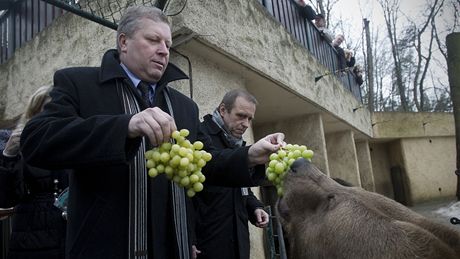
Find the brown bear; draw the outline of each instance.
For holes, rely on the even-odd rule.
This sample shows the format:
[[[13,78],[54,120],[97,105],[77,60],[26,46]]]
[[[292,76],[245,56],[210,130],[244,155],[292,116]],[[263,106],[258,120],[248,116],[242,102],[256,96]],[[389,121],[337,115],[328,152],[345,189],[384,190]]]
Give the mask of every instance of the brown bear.
[[[460,258],[460,232],[445,225],[430,220],[402,205],[390,199],[376,193],[369,192],[357,187],[345,187],[330,178],[305,159],[300,159],[293,163],[284,180],[284,196],[279,199],[276,207],[282,225],[286,232],[290,246],[289,252],[290,258],[297,259],[303,258],[320,259],[338,258],[357,259],[374,259],[417,258],[437,259]]]

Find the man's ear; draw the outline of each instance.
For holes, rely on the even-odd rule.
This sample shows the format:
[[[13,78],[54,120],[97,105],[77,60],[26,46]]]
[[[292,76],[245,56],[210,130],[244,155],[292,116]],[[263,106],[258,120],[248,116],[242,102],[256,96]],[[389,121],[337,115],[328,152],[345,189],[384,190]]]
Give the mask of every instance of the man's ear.
[[[124,52],[126,51],[127,39],[127,35],[124,33],[120,33],[117,40],[118,41],[118,45],[120,48],[120,52]]]
[[[222,103],[221,103],[218,108],[219,113],[222,117],[226,112],[226,109],[224,104]]]

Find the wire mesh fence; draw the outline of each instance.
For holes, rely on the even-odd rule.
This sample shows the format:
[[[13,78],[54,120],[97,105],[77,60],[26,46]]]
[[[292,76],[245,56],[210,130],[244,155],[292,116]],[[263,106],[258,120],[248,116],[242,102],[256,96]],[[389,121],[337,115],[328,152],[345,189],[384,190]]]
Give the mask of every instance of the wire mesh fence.
[[[42,0],[48,3],[93,21],[116,30],[118,22],[126,8],[130,6],[134,6],[138,5],[149,6],[164,7],[166,1],[156,0]]]

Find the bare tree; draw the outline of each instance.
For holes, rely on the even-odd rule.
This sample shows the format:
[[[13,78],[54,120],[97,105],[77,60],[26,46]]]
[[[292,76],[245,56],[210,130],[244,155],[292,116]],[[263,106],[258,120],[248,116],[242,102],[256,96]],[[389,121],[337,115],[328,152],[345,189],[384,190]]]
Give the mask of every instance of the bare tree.
[[[393,58],[394,66],[394,76],[395,82],[398,92],[400,99],[401,109],[404,111],[408,111],[409,109],[408,103],[406,95],[406,88],[403,81],[402,72],[401,56],[400,49],[398,45],[397,31],[396,26],[397,20],[400,12],[399,9],[400,0],[378,0],[383,10],[386,25],[389,39],[391,44],[391,50]]]
[[[423,16],[425,19],[419,26],[416,21],[409,19],[410,25],[409,36],[412,42],[412,46],[416,52],[415,65],[415,70],[412,82],[413,88],[413,100],[418,111],[427,111],[426,102],[425,98],[426,94],[424,89],[425,85],[425,80],[433,53],[433,47],[435,28],[431,26],[428,44],[425,43],[422,39],[428,27],[433,24],[434,19],[439,13],[444,4],[444,0],[436,0],[431,3],[427,3],[426,10],[428,10],[427,14]],[[423,47],[425,47],[425,51]]]

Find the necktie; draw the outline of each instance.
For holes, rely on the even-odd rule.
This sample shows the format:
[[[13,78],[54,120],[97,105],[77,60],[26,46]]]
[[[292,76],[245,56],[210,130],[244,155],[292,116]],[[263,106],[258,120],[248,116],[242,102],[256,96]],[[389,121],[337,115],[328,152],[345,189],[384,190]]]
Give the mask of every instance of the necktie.
[[[138,85],[138,89],[140,90],[142,98],[149,107],[153,106],[150,100],[150,96],[149,95],[151,87],[147,82],[141,81]]]

